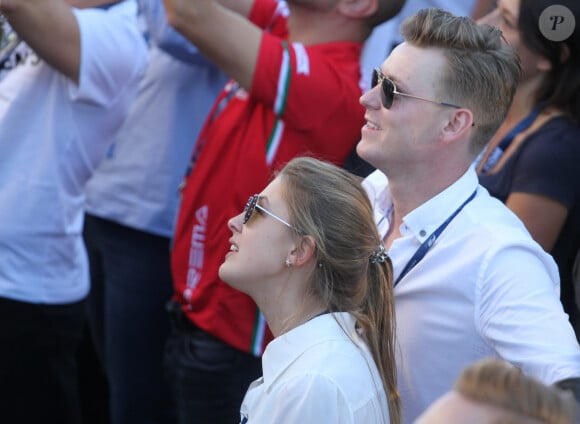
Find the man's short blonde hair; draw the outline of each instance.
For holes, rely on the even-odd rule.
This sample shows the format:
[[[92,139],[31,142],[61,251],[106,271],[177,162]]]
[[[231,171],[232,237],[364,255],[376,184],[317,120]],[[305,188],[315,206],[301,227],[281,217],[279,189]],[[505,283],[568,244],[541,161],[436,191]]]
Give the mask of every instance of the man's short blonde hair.
[[[500,29],[487,25],[479,25],[468,17],[458,17],[440,9],[432,8],[421,10],[404,21],[401,27],[401,34],[409,44],[422,48],[433,48],[441,50],[447,62],[447,72],[440,88],[442,96],[450,102],[471,110],[474,116],[475,127],[472,135],[471,152],[474,158],[486,145],[504,120],[511,103],[521,76],[520,62],[515,51],[503,40]]]

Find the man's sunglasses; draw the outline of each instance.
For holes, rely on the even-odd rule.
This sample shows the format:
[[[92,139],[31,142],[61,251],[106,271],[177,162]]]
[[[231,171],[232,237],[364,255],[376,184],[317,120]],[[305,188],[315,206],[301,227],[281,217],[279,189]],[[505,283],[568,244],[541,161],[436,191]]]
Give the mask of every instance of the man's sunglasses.
[[[450,103],[436,101],[417,96],[399,92],[394,82],[386,76],[378,68],[374,68],[372,76],[372,89],[378,84],[381,84],[381,101],[384,108],[390,109],[393,103],[395,95],[398,95],[425,101],[447,107],[453,107],[451,108],[461,109],[461,107]]]
[[[271,217],[277,220],[291,229],[299,233],[301,232],[285,220],[274,214],[263,207],[258,203],[260,198],[259,194],[255,194],[250,196],[245,206],[244,211],[243,224],[247,224],[251,219],[256,209],[265,213]]]

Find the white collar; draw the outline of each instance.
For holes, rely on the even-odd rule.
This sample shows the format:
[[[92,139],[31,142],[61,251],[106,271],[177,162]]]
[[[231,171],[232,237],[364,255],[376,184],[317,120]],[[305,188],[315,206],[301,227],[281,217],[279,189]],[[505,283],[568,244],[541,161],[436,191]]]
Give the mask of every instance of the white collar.
[[[474,167],[470,166],[464,174],[450,186],[403,217],[403,223],[400,229],[402,235],[413,234],[417,239],[421,243],[439,227],[479,186],[477,175]],[[375,220],[378,224],[379,231],[383,237],[389,226],[389,213],[394,203],[389,189],[388,180],[385,174],[377,169],[362,182],[371,200],[375,205],[374,210]]]
[[[355,329],[355,319],[349,312],[340,312],[338,313],[329,313],[318,316],[280,336],[271,341],[266,348],[262,359],[264,389],[268,389],[279,377],[289,367],[303,354],[314,346],[333,340],[353,340],[357,342],[360,338]]]

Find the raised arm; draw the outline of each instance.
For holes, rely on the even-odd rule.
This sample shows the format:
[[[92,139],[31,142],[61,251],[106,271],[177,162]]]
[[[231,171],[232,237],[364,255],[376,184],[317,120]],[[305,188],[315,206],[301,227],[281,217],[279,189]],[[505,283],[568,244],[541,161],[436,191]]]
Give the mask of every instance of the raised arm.
[[[248,17],[253,6],[255,0],[217,0],[217,2],[228,9],[237,13],[245,17]]]
[[[78,84],[80,63],[80,31],[74,14],[70,6],[63,0],[0,0],[0,12],[4,14],[11,26],[18,34],[39,56],[53,67],[76,83]]]
[[[194,44],[207,57],[244,88],[249,89],[251,85],[253,78],[262,35],[262,30],[247,20],[254,0],[223,0],[219,2],[215,0],[164,0],[168,21],[172,26]]]
[[[180,33],[168,24],[164,4],[161,0],[138,0],[140,14],[145,21],[147,26],[147,31],[150,38],[150,42],[178,60],[194,65],[207,65],[208,61],[195,46]]]

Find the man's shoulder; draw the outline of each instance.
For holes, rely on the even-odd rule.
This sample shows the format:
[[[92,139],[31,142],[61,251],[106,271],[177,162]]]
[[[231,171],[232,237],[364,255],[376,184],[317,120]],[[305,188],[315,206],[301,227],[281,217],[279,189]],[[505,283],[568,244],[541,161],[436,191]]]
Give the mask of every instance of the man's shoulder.
[[[466,207],[465,216],[470,226],[474,232],[482,233],[486,235],[485,239],[493,239],[495,244],[501,241],[520,240],[525,242],[533,240],[522,221],[503,203],[489,194],[483,187],[479,187],[480,194],[474,200],[474,202]]]
[[[467,250],[467,245],[471,246],[470,249],[478,251],[481,258],[484,262],[498,256],[509,257],[516,261],[519,257],[523,263],[535,258],[545,265],[551,274],[557,272],[553,259],[533,238],[521,220],[505,205],[485,192],[485,196],[478,196],[472,204],[467,206],[464,214],[462,224],[455,230],[460,232],[464,239]]]

